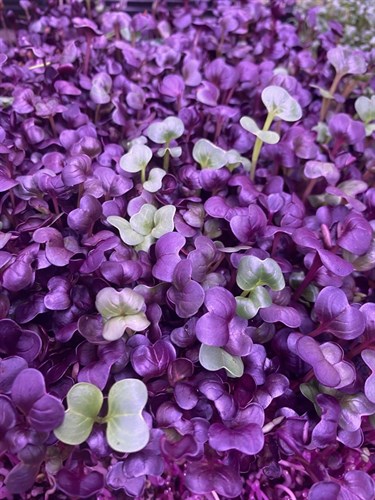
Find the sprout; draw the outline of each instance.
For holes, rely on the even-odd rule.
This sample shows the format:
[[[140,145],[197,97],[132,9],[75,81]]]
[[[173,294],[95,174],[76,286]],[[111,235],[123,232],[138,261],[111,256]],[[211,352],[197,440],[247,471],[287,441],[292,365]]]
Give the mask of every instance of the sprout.
[[[320,114],[320,121],[324,121],[329,108],[330,102],[341,80],[344,76],[349,74],[356,75],[360,75],[365,73],[367,69],[367,63],[362,53],[353,50],[348,47],[338,46],[330,49],[327,53],[327,59],[335,69],[336,73],[335,77],[329,90],[327,96],[324,96]]]
[[[95,423],[107,423],[106,435],[107,441],[111,448],[121,453],[132,453],[143,449],[149,441],[150,433],[148,426],[142,415],[143,410],[147,402],[148,397],[147,388],[141,380],[129,378],[121,380],[112,386],[108,395],[108,409],[106,417],[99,417],[99,413],[103,404],[103,396],[99,388],[90,383],[79,383],[74,385],[67,394],[67,402],[68,408],[65,413],[64,421],[54,432],[56,437],[62,442],[71,445],[77,445],[85,442],[90,435]]]
[[[149,176],[147,181],[143,183],[143,186],[145,190],[151,193],[154,193],[158,191],[162,186],[162,181],[166,174],[165,170],[164,170],[160,168],[154,168],[150,171]]]
[[[134,246],[136,250],[148,251],[152,244],[163,235],[173,231],[174,227],[174,217],[176,209],[173,205],[167,205],[158,209],[152,205],[148,204],[144,204],[138,213],[131,216],[130,221],[118,216],[109,216],[106,221],[119,230],[122,241],[128,245]]]
[[[261,96],[263,102],[268,112],[268,114],[286,121],[291,122],[299,121],[302,117],[302,110],[299,104],[284,88],[272,85],[274,86],[269,86],[264,89]]]
[[[228,169],[232,171],[234,169],[240,165],[241,163],[245,169],[246,170],[250,170],[251,166],[251,164],[250,160],[243,156],[241,156],[239,152],[233,149],[231,149],[226,153],[227,161],[227,165]]]
[[[182,136],[184,132],[184,125],[181,119],[174,117],[168,117],[161,122],[152,123],[145,132],[146,136],[155,143],[164,145],[164,147],[159,149],[157,155],[164,158],[163,165],[164,170],[168,172],[169,164],[169,160],[170,156],[175,157],[179,157],[181,154],[181,148],[177,147],[170,147],[171,142]]]
[[[226,165],[227,161],[227,152],[205,139],[200,139],[194,145],[192,154],[195,161],[200,165],[202,169],[205,168],[217,169],[221,168]]]
[[[263,142],[270,144],[276,144],[280,139],[279,135],[275,132],[269,131],[270,126],[275,118],[279,118],[285,121],[292,122],[300,120],[302,116],[302,110],[298,102],[283,88],[278,86],[273,85],[265,88],[262,93],[261,98],[268,112],[268,114],[262,129],[259,128],[255,121],[251,118],[246,116],[241,118],[240,123],[243,128],[257,137],[253,151],[251,163],[250,178],[254,181],[257,161],[259,157]]]
[[[280,138],[279,134],[273,131],[269,131],[261,130],[253,119],[249,117],[245,116],[240,119],[240,123],[243,128],[254,135],[258,138],[263,142],[267,144],[276,144],[279,142]]]
[[[219,347],[202,344],[199,353],[199,362],[204,368],[210,371],[217,371],[224,368],[226,370],[228,377],[234,378],[241,377],[244,372],[244,365],[240,356],[235,356],[230,354],[222,348]]]
[[[260,308],[269,307],[272,303],[271,298],[266,288],[264,288],[265,285],[276,291],[282,290],[285,286],[284,278],[281,270],[277,262],[269,258],[262,260],[254,256],[249,255],[242,258],[239,264],[237,275],[237,284],[243,291],[240,297],[236,297],[237,307],[237,314],[242,317],[249,319],[253,318],[258,312]]]
[[[104,321],[103,336],[106,340],[113,341],[117,340],[122,337],[125,331],[137,332],[145,330],[150,324],[145,314],[145,302],[143,297],[129,288],[125,288],[119,292],[110,287],[106,287],[97,294],[95,304],[98,311],[101,315]]]
[[[370,123],[375,121],[375,95],[371,97],[371,99],[364,96],[359,97],[355,102],[355,109],[360,118],[365,124],[366,136],[370,136],[375,130],[375,123]]]
[[[141,178],[143,184],[145,181],[145,176],[146,168],[148,164],[152,158],[152,152],[150,148],[144,144],[136,143],[131,148],[126,154],[121,157],[120,162],[120,167],[125,171],[130,173],[134,173],[141,172]]]

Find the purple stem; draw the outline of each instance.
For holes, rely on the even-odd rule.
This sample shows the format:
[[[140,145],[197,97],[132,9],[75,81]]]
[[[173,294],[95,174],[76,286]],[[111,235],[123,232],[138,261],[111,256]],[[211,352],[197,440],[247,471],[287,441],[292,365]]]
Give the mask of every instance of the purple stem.
[[[87,33],[86,36],[86,48],[84,60],[83,74],[86,75],[88,75],[89,66],[91,54],[92,35],[89,33]]]
[[[322,265],[318,253],[316,253],[314,257],[314,259],[310,268],[303,281],[294,293],[293,298],[294,300],[298,300],[305,289],[310,283],[314,278],[318,270]]]

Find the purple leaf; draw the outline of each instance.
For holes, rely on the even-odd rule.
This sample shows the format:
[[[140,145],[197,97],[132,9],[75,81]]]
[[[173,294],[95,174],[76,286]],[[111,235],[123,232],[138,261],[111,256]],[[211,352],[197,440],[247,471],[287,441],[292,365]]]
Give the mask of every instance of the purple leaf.
[[[234,316],[236,311],[236,301],[232,294],[227,290],[221,287],[213,287],[206,292],[204,302],[208,312],[198,319],[196,326],[196,334],[198,339],[203,343],[207,345],[219,346],[223,346],[229,341],[229,323]]]
[[[348,340],[357,338],[362,334],[365,328],[365,320],[361,311],[355,307],[349,305],[345,293],[340,289],[330,286],[326,286],[319,294],[316,301],[314,310],[317,317],[321,324],[320,331],[327,331],[339,338]]]
[[[33,404],[28,414],[28,419],[31,425],[36,431],[47,432],[57,428],[63,422],[64,416],[64,408],[60,400],[55,397],[48,394],[45,394]]]
[[[200,462],[192,462],[187,465],[185,481],[189,490],[196,494],[201,495],[207,494],[213,491],[217,492],[218,494],[228,498],[234,498],[241,494],[242,488],[242,480],[237,470],[232,466],[223,464],[219,462],[209,461],[204,460]]]
[[[15,380],[12,387],[11,396],[13,401],[23,413],[28,414],[36,402],[46,394],[44,378],[42,374],[36,369],[29,368],[22,371]]]
[[[0,392],[6,394],[11,392],[11,388],[15,379],[20,372],[28,367],[27,362],[22,358],[18,356],[13,356],[0,360]]]
[[[88,498],[97,493],[104,487],[104,479],[103,475],[96,471],[92,471],[85,473],[81,467],[73,470],[61,469],[56,476],[56,482],[59,489],[64,493],[70,497],[77,496],[81,498]]]
[[[235,449],[247,455],[254,455],[260,452],[264,444],[264,436],[261,427],[256,423],[244,425],[239,428],[227,428],[225,425],[218,423],[211,425],[209,432],[209,443],[211,447],[220,452]]]
[[[356,255],[362,255],[366,253],[371,245],[372,237],[372,228],[368,221],[360,214],[352,211],[348,215],[345,220],[341,229],[341,235],[338,240],[337,243],[340,247]]]
[[[176,358],[176,353],[171,343],[164,340],[159,340],[153,345],[148,346],[144,345],[141,345],[135,348],[131,356],[131,362],[133,367],[136,372],[143,377],[151,378],[154,377],[159,376],[166,372],[170,363]]]
[[[157,242],[155,248],[155,253],[157,261],[151,270],[154,277],[162,281],[169,282],[173,282],[173,274],[177,265],[181,260],[179,253],[186,243],[186,239],[178,233],[173,232],[162,235]]]
[[[167,292],[167,297],[175,306],[177,315],[183,318],[188,318],[196,314],[203,303],[205,294],[203,288],[196,282],[191,279],[192,267],[190,260],[185,260],[176,265],[173,275],[173,285]]]
[[[40,468],[40,463],[29,464],[25,464],[20,462],[10,471],[6,478],[5,483],[7,489],[10,493],[15,495],[23,493],[30,489],[33,485]]]
[[[272,304],[271,306],[264,308],[260,309],[260,315],[264,322],[271,323],[280,322],[291,328],[298,328],[301,324],[301,318],[297,310],[292,307],[283,306]]]

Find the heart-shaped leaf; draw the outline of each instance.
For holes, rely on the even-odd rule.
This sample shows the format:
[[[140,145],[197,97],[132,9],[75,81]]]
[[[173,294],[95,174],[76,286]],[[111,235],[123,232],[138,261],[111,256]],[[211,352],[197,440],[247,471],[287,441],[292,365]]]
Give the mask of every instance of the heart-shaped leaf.
[[[300,120],[302,117],[302,110],[298,102],[282,87],[272,85],[265,88],[262,93],[261,96],[263,103],[267,109],[268,113],[278,117],[285,121],[292,122]]]
[[[260,308],[267,308],[272,304],[272,300],[268,292],[265,288],[261,286],[257,286],[247,297],[236,297],[237,309],[237,314],[242,317],[248,319],[252,319],[258,312]]]
[[[277,291],[282,290],[285,286],[285,281],[280,267],[274,259],[267,258],[263,260],[251,255],[249,256],[244,256],[240,261],[237,274],[237,284],[243,291],[250,291],[259,286],[267,285],[273,290]]]
[[[176,212],[176,208],[172,205],[166,205],[158,209],[150,204],[143,204],[138,213],[132,215],[129,222],[122,218],[117,216],[111,216],[107,218],[108,222],[119,230],[122,241],[128,245],[135,246],[136,250],[142,250],[147,251],[153,243],[163,235],[173,231],[174,227],[174,216]]]
[[[360,96],[355,102],[354,106],[356,111],[360,118],[365,124],[369,124],[370,122],[375,121],[375,95],[371,97],[371,99],[364,96]]]
[[[166,174],[166,171],[160,168],[152,168],[149,174],[148,179],[148,180],[143,183],[143,188],[147,191],[153,193],[157,192],[162,186],[162,180]]]
[[[345,294],[341,289],[332,286],[328,286],[319,293],[316,301],[314,310],[317,317],[321,324],[320,329],[333,334],[338,338],[348,340],[357,338],[362,334],[365,328],[365,319],[363,313],[354,306],[348,305],[348,300]]]
[[[61,441],[67,444],[74,445],[81,444],[89,437],[94,423],[102,406],[103,398],[101,391],[94,385],[87,383],[78,383],[72,387],[68,393],[67,398],[68,409],[65,413],[64,421],[61,426],[54,430],[56,437]]]
[[[154,216],[153,222],[154,226],[151,232],[151,234],[154,238],[159,239],[164,235],[173,231],[174,227],[174,218],[176,211],[176,207],[172,205],[166,205],[157,210]]]
[[[153,123],[149,126],[145,132],[145,134],[149,139],[158,144],[164,144],[169,143],[174,140],[182,136],[184,132],[184,125],[181,119],[172,116],[167,118],[161,122],[157,122]]]
[[[122,337],[126,329],[134,331],[141,331],[147,328],[150,324],[145,314],[145,302],[143,296],[129,288],[125,288],[119,292],[110,287],[106,287],[100,290],[96,297],[96,308],[101,315],[104,321],[103,336],[106,340],[115,341]]]
[[[267,131],[261,130],[253,119],[247,116],[245,116],[240,119],[240,123],[243,128],[257,137],[267,144],[275,144],[279,142],[280,138],[279,134],[275,132],[271,131]]]
[[[210,371],[217,371],[224,368],[230,377],[236,378],[242,376],[244,372],[244,366],[241,357],[237,356],[233,356],[220,347],[210,346],[202,344],[199,353],[199,361],[204,368]]]
[[[111,98],[110,94],[112,86],[112,80],[110,76],[105,72],[101,72],[93,77],[91,90],[90,91],[90,96],[93,101],[98,105],[102,104],[106,104],[110,102]]]
[[[107,218],[107,222],[119,230],[121,240],[128,245],[135,246],[142,243],[144,240],[143,236],[132,229],[130,223],[125,219],[121,217],[117,216],[110,216]]]
[[[327,52],[327,59],[332,65],[335,69],[337,74],[343,76],[347,74],[359,75],[365,73],[367,69],[367,65],[366,61],[362,52],[358,51],[354,51],[352,48],[340,46],[332,48]]]
[[[200,139],[194,145],[192,154],[195,161],[200,165],[202,169],[205,168],[217,169],[221,168],[226,165],[227,161],[227,155],[225,151],[209,141],[205,139]]]
[[[138,379],[124,379],[113,385],[109,392],[108,399],[108,413],[106,418],[107,424],[107,439],[108,443],[113,449],[122,453],[128,453],[138,451],[145,447],[149,439],[150,433],[149,429],[142,415],[142,411],[147,402],[148,397],[146,385]]]
[[[306,163],[304,171],[305,176],[310,179],[316,179],[320,177],[324,177],[330,185],[334,185],[337,183],[340,177],[340,173],[337,168],[333,163],[311,160]]]
[[[136,144],[131,147],[128,153],[122,156],[120,160],[120,167],[125,171],[130,173],[134,173],[139,172],[145,169],[152,158],[152,153],[151,149],[147,146],[143,144]]]
[[[144,204],[141,208],[138,213],[134,214],[130,219],[130,225],[133,230],[142,235],[146,236],[150,235],[152,230],[154,226],[154,216],[157,210],[153,205],[149,204]]]

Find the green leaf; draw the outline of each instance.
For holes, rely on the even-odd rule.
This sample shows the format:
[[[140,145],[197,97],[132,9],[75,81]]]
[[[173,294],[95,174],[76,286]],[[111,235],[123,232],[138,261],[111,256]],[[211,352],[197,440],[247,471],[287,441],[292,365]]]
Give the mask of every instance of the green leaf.
[[[118,216],[107,216],[107,222],[119,230],[121,240],[128,245],[134,246],[139,244],[143,242],[144,238],[142,235],[132,229],[129,222],[123,218]]]
[[[255,135],[260,131],[260,129],[255,121],[255,120],[250,117],[246,116],[240,118],[240,125],[247,131]]]
[[[368,188],[368,184],[362,180],[358,180],[352,179],[353,180],[349,180],[341,182],[337,187],[347,195],[353,197],[354,197],[365,192]]]
[[[144,240],[140,244],[135,246],[135,249],[138,251],[142,250],[143,251],[147,252],[150,248],[153,243],[155,242],[155,238],[150,234],[150,235],[144,237]]]
[[[174,117],[167,117],[164,121],[152,123],[145,132],[146,136],[154,142],[158,144],[165,144],[182,136],[184,132],[184,125],[181,119]]]
[[[174,147],[164,147],[160,148],[157,152],[157,156],[161,158],[162,156],[163,158],[168,151],[170,155],[173,158],[177,158],[181,156],[182,152],[182,148],[178,146]]]
[[[260,308],[268,307],[272,304],[272,300],[267,290],[263,286],[258,286],[246,297],[236,297],[237,309],[237,314],[242,317],[248,319],[252,319],[258,312]]]
[[[365,125],[366,136],[368,137],[372,135],[375,131],[375,123],[371,123],[373,124],[369,124]]]
[[[330,92],[323,88],[317,85],[314,84],[310,85],[310,87],[318,89],[320,94],[323,98],[331,100],[335,98],[334,97]]]
[[[133,332],[139,332],[145,330],[150,324],[144,312],[125,316],[120,316],[112,318],[105,322],[103,329],[103,338],[109,341],[113,341],[117,340],[122,337],[127,329]]]
[[[279,142],[280,138],[279,134],[273,131],[269,131],[261,130],[253,119],[247,116],[245,116],[240,119],[240,123],[243,128],[257,137],[267,144],[275,144]]]
[[[241,377],[244,372],[244,366],[241,357],[237,356],[233,356],[220,347],[210,346],[202,344],[199,353],[199,361],[204,368],[210,371],[217,371],[224,368],[227,371],[228,375],[234,378]]]
[[[182,152],[182,148],[178,146],[173,147],[169,148],[170,156],[173,158],[179,158],[181,156]]]
[[[355,102],[354,106],[356,111],[360,118],[365,124],[369,124],[370,122],[375,121],[375,95],[370,99],[364,96],[359,97]]]
[[[135,173],[145,169],[152,158],[152,153],[151,149],[147,146],[143,144],[134,144],[129,151],[129,152],[122,156],[120,160],[120,167],[125,171],[131,173]]]
[[[251,163],[249,159],[243,156],[241,156],[239,152],[233,149],[232,149],[226,152],[227,159],[227,167],[232,170],[241,164],[242,164],[245,170],[249,171],[251,167]]]
[[[280,137],[278,133],[271,131],[265,131],[261,130],[256,134],[258,138],[264,142],[264,143],[273,145],[278,143],[280,141]]]
[[[154,216],[157,210],[156,207],[150,204],[144,204],[141,208],[139,212],[133,215],[130,219],[130,224],[131,228],[142,236],[146,236],[150,235],[152,230],[154,226]]]
[[[254,289],[259,286],[267,285],[273,290],[277,291],[282,290],[285,286],[284,278],[281,270],[278,264],[273,260],[269,258],[262,260],[254,256],[244,256],[240,261],[237,273],[237,285],[243,290],[249,291]]]
[[[104,319],[103,337],[107,340],[114,341],[120,338],[124,335],[126,329],[133,331],[142,331],[150,325],[144,312],[145,306],[145,302],[143,296],[129,288],[125,288],[119,292],[109,286],[97,292],[95,307]]]
[[[227,156],[226,151],[220,148],[209,141],[205,139],[200,139],[194,145],[192,154],[195,161],[203,168],[219,169],[226,165],[227,161]]]
[[[298,102],[283,88],[279,86],[271,85],[264,89],[261,95],[262,100],[269,114],[276,116],[285,121],[292,122],[300,120],[302,117],[302,110]]]
[[[114,384],[110,390],[108,396],[108,413],[106,418],[107,426],[107,439],[108,443],[113,449],[122,453],[128,453],[138,451],[145,447],[149,440],[150,432],[148,427],[142,415],[142,411],[147,402],[148,397],[146,385],[138,379],[124,379]]]
[[[144,306],[144,298],[139,294],[130,288],[125,288],[120,291],[116,291],[114,288],[106,287],[99,291],[96,297],[96,308],[105,320],[118,316],[122,316],[135,314],[141,311]]]
[[[305,166],[304,171],[305,176],[311,179],[316,179],[320,177],[324,177],[329,183],[334,185],[338,181],[340,177],[340,173],[337,168],[333,163],[311,160],[306,162]]]
[[[95,385],[87,383],[78,383],[69,390],[67,397],[68,408],[65,414],[64,420],[61,426],[54,430],[55,436],[61,441],[67,444],[74,445],[83,443],[89,436],[96,418],[101,408],[103,401],[103,397],[101,392]]]
[[[166,174],[166,170],[159,168],[152,168],[150,171],[149,176],[147,181],[143,183],[143,188],[147,191],[153,193],[157,192],[162,186],[162,180]]]
[[[174,218],[176,211],[176,207],[172,205],[166,205],[157,210],[154,216],[154,227],[151,232],[152,236],[157,239],[166,234],[174,230]]]

